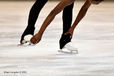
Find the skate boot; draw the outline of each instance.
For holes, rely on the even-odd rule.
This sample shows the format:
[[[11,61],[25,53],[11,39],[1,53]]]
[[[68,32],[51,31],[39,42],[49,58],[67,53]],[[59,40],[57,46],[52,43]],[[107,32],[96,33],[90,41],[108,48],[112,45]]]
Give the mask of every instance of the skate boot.
[[[73,54],[78,54],[78,49],[73,46],[71,42],[70,42],[66,44],[63,48],[58,51],[60,52]]]
[[[66,34],[68,35],[62,35],[62,36],[59,42],[60,46],[60,50],[61,49],[69,42],[71,42],[70,34]]]
[[[31,45],[30,39],[34,36],[30,34],[26,35],[25,34],[23,41],[22,39],[22,44]]]
[[[24,32],[21,37],[20,44],[24,44],[29,43],[31,38],[33,37],[34,31],[35,28],[26,28]]]

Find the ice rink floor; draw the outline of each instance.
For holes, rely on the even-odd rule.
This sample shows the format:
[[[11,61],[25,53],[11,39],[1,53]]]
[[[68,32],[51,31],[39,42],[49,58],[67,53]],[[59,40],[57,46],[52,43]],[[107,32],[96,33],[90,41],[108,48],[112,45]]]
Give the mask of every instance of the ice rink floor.
[[[61,20],[62,13],[56,16],[54,20],[47,29],[44,34],[41,42],[35,46],[18,46],[21,35],[25,28],[27,24],[27,21],[29,10],[34,2],[29,2],[25,1],[21,2],[22,1],[11,2],[1,1],[0,4],[0,76],[114,76],[114,2],[104,2],[99,5],[92,5],[88,12],[86,16],[80,23],[75,30],[75,32],[72,41],[73,45],[78,48],[79,54],[70,54],[60,53],[58,52],[59,46],[59,40],[61,36],[62,30],[62,18]],[[43,21],[48,14],[54,7],[58,2],[48,2],[42,11],[36,24],[36,32],[37,32]],[[74,8],[74,19],[83,3],[84,2],[77,2],[76,0]]]

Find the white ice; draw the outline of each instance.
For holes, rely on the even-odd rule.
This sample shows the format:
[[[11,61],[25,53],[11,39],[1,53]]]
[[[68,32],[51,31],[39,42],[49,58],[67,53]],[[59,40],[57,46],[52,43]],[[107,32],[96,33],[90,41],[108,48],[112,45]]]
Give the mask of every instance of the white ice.
[[[59,40],[61,36],[62,30],[62,18],[61,20],[62,13],[56,16],[54,20],[47,29],[44,34],[41,42],[38,44],[34,46],[22,46],[18,45],[21,35],[25,28],[27,24],[27,21],[29,10],[34,2],[29,2],[25,1],[21,2],[22,1],[12,2],[7,2],[1,1],[3,2],[0,2],[0,50],[0,76],[114,76],[114,2],[104,2],[99,5],[92,5],[88,12],[86,16],[79,24],[75,30],[74,36],[73,37],[72,42],[77,49],[78,47],[79,54],[66,54],[58,52],[59,46]],[[36,24],[36,32],[37,32],[46,16],[48,15],[51,10],[58,2],[48,2],[42,11]],[[74,19],[83,3],[84,2],[77,2],[76,0],[74,10]],[[11,73],[12,72],[19,72],[17,73]],[[26,72],[24,73],[18,73],[20,72]],[[5,72],[9,72],[9,73],[5,73]]]

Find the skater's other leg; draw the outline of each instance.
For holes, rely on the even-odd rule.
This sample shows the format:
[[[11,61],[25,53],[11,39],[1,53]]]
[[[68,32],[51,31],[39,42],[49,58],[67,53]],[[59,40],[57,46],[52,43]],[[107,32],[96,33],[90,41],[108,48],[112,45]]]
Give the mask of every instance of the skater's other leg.
[[[91,5],[91,4],[90,0],[86,0],[86,1],[80,10],[72,26],[67,32],[68,33],[64,33],[66,34],[64,35],[71,34],[71,39],[74,31],[74,29],[78,24],[84,17],[86,15],[87,11]]]
[[[64,35],[69,29],[71,27],[72,21],[73,10],[74,2],[72,4],[64,8],[63,13],[63,33],[59,42],[60,46],[60,49],[62,49],[67,43],[71,41],[70,36],[71,35]]]
[[[64,35],[71,34],[71,39],[73,34],[75,28],[82,19],[83,19],[86,14],[88,10],[91,5],[92,4],[96,4],[96,5],[102,2],[104,0],[86,0],[86,1],[80,10],[72,26],[67,32],[68,33],[64,33],[66,34]]]
[[[28,25],[23,33],[21,37],[20,43],[22,44],[23,39],[24,41],[24,36],[29,34],[33,35],[34,33],[35,28],[35,24],[41,10],[48,0],[37,0],[32,7],[30,11],[28,21]]]
[[[39,31],[31,40],[32,43],[34,44],[38,43],[41,39],[42,36],[44,32],[47,27],[55,17],[56,15],[62,11],[65,7],[69,5],[73,2],[75,1],[73,0],[61,0],[61,1],[51,12],[45,20]]]

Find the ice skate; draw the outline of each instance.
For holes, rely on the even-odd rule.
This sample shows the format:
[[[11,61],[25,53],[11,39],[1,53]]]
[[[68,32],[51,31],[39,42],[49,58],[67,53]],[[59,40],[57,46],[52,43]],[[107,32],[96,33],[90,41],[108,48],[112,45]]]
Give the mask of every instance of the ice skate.
[[[27,35],[25,35],[21,43],[21,45],[32,45],[32,42],[31,44],[30,39],[34,36],[30,34]]]
[[[66,44],[62,49],[58,50],[58,52],[69,53],[74,54],[78,54],[78,49],[72,46],[71,42],[70,42]]]

